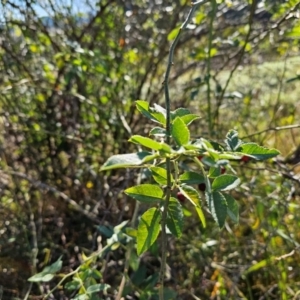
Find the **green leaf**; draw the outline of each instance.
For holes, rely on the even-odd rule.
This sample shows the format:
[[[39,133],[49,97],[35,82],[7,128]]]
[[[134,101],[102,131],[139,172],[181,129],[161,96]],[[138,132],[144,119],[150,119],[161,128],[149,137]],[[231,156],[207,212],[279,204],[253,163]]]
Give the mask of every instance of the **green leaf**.
[[[241,159],[241,154],[239,154],[235,152],[228,152],[224,153],[220,153],[219,155],[219,159],[232,160],[237,160]]]
[[[203,227],[204,228],[206,228],[206,221],[202,208],[199,206],[195,206],[195,209],[197,213]]]
[[[168,41],[170,41],[174,40],[178,33],[179,33],[180,29],[181,28],[177,27],[175,28],[169,33],[167,37]]]
[[[74,280],[71,281],[66,283],[64,287],[67,290],[75,290],[79,288],[80,288],[80,285],[81,287],[80,281]]]
[[[152,176],[157,183],[161,185],[166,185],[167,183],[167,173],[166,169],[159,167],[151,167],[149,168],[152,174]],[[171,173],[171,182],[175,181],[174,180]]]
[[[184,184],[184,185],[179,186],[179,189],[182,194],[194,205],[200,205],[200,195],[196,189],[191,186],[187,185]]]
[[[194,172],[190,171],[186,171],[188,172],[185,172],[181,175],[179,177],[180,182],[186,184],[197,184],[205,182],[204,176],[201,174]]]
[[[271,259],[265,259],[258,262],[253,265],[246,270],[244,271],[243,276],[244,278],[244,276],[250,274],[248,273],[254,272],[260,270],[260,269],[265,267],[271,262],[272,258],[271,256]]]
[[[227,133],[225,142],[228,147],[228,149],[234,151],[243,143],[238,137],[238,132],[234,130],[231,130]]]
[[[180,108],[176,109],[177,110],[171,112],[171,119],[173,120],[177,117],[181,117],[191,114],[189,109],[185,108]]]
[[[165,125],[166,121],[166,118],[165,113],[163,113],[164,108],[158,105],[155,105],[155,108],[153,108],[149,107],[149,103],[146,101],[139,100],[137,101],[136,102],[136,106],[137,108],[144,116],[153,121],[159,123],[163,125]]]
[[[215,178],[212,184],[212,190],[217,191],[225,191],[233,189],[239,185],[240,184],[240,180],[237,176],[228,174],[223,174],[225,175],[221,175]]]
[[[111,156],[104,164],[101,168],[100,171],[110,170],[112,169],[121,168],[125,168],[136,167],[142,164],[144,159],[148,156],[152,156],[152,152],[138,152],[136,153],[125,154],[115,155]]]
[[[60,256],[57,261],[52,264],[51,265],[44,268],[43,272],[45,272],[53,274],[61,270],[62,266],[62,256]]]
[[[225,197],[219,192],[213,192],[211,193],[207,192],[205,193],[207,202],[208,208],[214,219],[220,228],[224,227],[226,217],[227,215],[227,203]]]
[[[206,222],[205,217],[201,208],[200,200],[200,196],[197,190],[190,186],[186,185],[183,185],[179,187],[180,192],[194,205],[197,213],[204,228],[206,227]]]
[[[178,238],[182,235],[183,223],[183,213],[181,204],[175,198],[171,197],[170,200],[168,208],[167,225],[167,226],[172,234]]]
[[[272,148],[271,149],[260,146],[255,143],[246,143],[242,145],[241,146],[238,150],[244,154],[248,154],[246,155],[249,156],[257,160],[264,160],[275,157],[276,156],[281,153],[277,150]]]
[[[223,193],[224,198],[225,197],[227,204],[227,215],[231,218],[233,222],[238,223],[239,221],[239,209],[238,205],[236,201],[231,195]]]
[[[125,229],[125,233],[129,236],[135,238],[136,238],[137,234],[137,230],[133,228],[128,227],[126,228]]]
[[[106,291],[109,287],[110,289],[110,285],[106,284],[96,284],[89,286],[87,289],[87,293],[90,294],[96,293],[102,291]]]
[[[33,282],[47,282],[51,280],[54,276],[55,273],[61,270],[62,266],[62,259],[61,261],[62,256],[60,256],[58,260],[49,266],[46,266],[42,271],[42,272],[36,274],[28,279],[28,281]]]
[[[142,184],[126,189],[125,192],[126,194],[135,199],[143,203],[155,203],[163,200],[163,191],[159,186],[150,184]]]
[[[167,144],[158,142],[147,137],[145,137],[138,135],[133,135],[129,140],[129,141],[134,143],[139,144],[146,147],[157,151],[161,150],[168,153],[171,153],[171,147],[168,145]]]
[[[213,167],[209,168],[209,170],[208,177],[211,178],[215,178],[221,175],[221,171],[220,167]]]
[[[189,114],[187,115],[181,117],[181,118],[187,126],[191,124],[194,120],[199,119],[200,119],[200,116],[199,116],[195,114]]]
[[[166,135],[166,130],[163,128],[159,127],[155,127],[151,129],[149,133],[149,135],[153,135],[159,137],[163,137],[163,139]]]
[[[46,274],[42,272],[38,273],[28,279],[28,281],[33,282],[48,282],[54,278],[54,274]]]
[[[182,145],[188,144],[190,137],[190,133],[186,125],[183,120],[179,117],[176,117],[174,121],[173,122],[172,127],[171,134],[175,141],[179,146],[184,146]]]
[[[201,161],[204,164],[209,167],[218,167],[218,165],[216,161],[212,158],[209,156],[204,156]]]
[[[159,210],[156,208],[151,208],[145,212],[142,216],[139,223],[138,227],[137,236],[137,251],[138,255],[140,255],[149,249],[151,245],[155,242],[159,234],[160,228],[161,215]]]

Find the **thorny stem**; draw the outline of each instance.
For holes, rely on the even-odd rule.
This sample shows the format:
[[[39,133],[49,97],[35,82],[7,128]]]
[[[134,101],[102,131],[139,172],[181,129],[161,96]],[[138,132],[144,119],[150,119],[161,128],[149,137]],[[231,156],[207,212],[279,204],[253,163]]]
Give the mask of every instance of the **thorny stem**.
[[[179,39],[182,32],[186,28],[190,21],[196,9],[201,5],[209,1],[207,0],[201,0],[196,2],[192,2],[192,6],[186,19],[181,26],[177,35],[175,39],[171,45],[169,54],[167,67],[164,80],[165,103],[166,109],[166,143],[170,145],[171,129],[170,100],[169,89],[169,85],[168,87],[170,73],[173,62],[174,52]],[[167,240],[166,227],[167,211],[169,203],[171,192],[171,163],[170,158],[167,157],[166,161],[167,179],[166,197],[163,209],[161,224],[162,232],[162,245],[161,264],[159,280],[159,299],[162,300],[164,299],[163,290],[164,292],[164,281],[166,265],[167,249]]]
[[[213,127],[212,117],[211,110],[211,94],[210,96],[211,90],[210,86],[211,58],[212,41],[213,37],[213,23],[215,18],[217,5],[216,0],[212,0],[212,8],[209,27],[209,41],[208,50],[207,69],[207,115],[209,127],[209,134],[212,135]]]

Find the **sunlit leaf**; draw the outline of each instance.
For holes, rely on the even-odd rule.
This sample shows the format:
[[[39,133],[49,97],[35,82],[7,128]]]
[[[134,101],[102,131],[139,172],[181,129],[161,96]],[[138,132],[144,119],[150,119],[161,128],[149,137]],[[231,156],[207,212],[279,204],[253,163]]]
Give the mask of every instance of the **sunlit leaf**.
[[[212,184],[212,190],[217,191],[225,191],[233,189],[239,185],[240,184],[240,180],[237,176],[229,174],[223,174],[225,175],[221,175],[215,178]]]
[[[198,119],[201,118],[197,115],[193,114],[187,114],[189,115],[182,116],[181,119],[183,120],[186,125],[190,125],[193,121]]]
[[[129,236],[135,238],[136,238],[137,234],[137,230],[129,227],[128,226],[125,230],[125,233]]]
[[[159,127],[155,127],[151,129],[149,133],[149,135],[153,135],[159,137],[163,137],[163,139],[166,135],[166,130],[163,128]]]
[[[194,205],[197,213],[204,228],[206,227],[206,222],[205,217],[202,210],[200,202],[200,195],[197,190],[192,187],[188,185],[183,185],[179,187],[180,192]]]
[[[146,147],[157,151],[160,150],[169,153],[171,153],[171,147],[168,145],[164,143],[161,143],[147,137],[145,137],[138,135],[133,135],[129,140],[129,141],[134,143],[139,144]]]
[[[62,259],[61,261],[62,255],[58,260],[49,266],[46,266],[42,271],[42,272],[36,274],[28,279],[28,281],[33,282],[47,282],[51,280],[54,276],[54,274],[61,270],[62,266]]]
[[[224,225],[227,214],[227,203],[225,197],[219,192],[206,192],[205,194],[207,203],[209,210],[217,224],[221,229]]]
[[[227,133],[225,142],[227,145],[229,150],[235,151],[242,143],[242,142],[238,137],[238,132],[234,130],[231,130]]]
[[[269,259],[265,259],[258,262],[257,262],[250,267],[244,271],[243,276],[248,275],[250,273],[260,270],[260,269],[265,267],[271,263],[273,259],[272,257]]]
[[[141,202],[146,203],[155,203],[163,200],[163,191],[158,185],[146,184],[142,184],[140,185],[134,186],[129,188],[125,190],[125,193],[131,197]]]
[[[38,273],[28,279],[28,281],[33,282],[47,282],[51,281],[54,277],[56,275],[52,274],[46,274],[42,272],[40,273]]]
[[[162,185],[166,185],[167,183],[167,173],[166,169],[159,167],[151,167],[149,168],[152,174],[152,176],[157,183]],[[171,175],[171,182],[175,181],[174,180],[172,174]]]
[[[152,157],[153,153],[144,151],[142,152],[141,152],[126,154],[112,155],[103,165],[100,170],[102,171],[114,169],[119,168],[125,168],[136,167],[142,164],[146,157]]]
[[[258,160],[263,160],[275,157],[276,156],[281,153],[277,150],[272,148],[271,149],[260,146],[255,143],[244,143],[239,147],[238,151],[251,157]]]
[[[169,33],[167,37],[168,41],[170,41],[174,40],[178,33],[179,33],[180,29],[178,26],[177,28],[175,28]]]
[[[137,234],[137,251],[138,255],[140,255],[149,249],[151,245],[155,242],[159,234],[160,228],[161,214],[158,208],[151,208],[145,212],[142,216],[139,222]]]
[[[165,125],[166,121],[166,117],[165,117],[164,113],[162,113],[158,107],[159,107],[157,104],[156,108],[152,108],[150,107],[148,102],[146,101],[139,100],[137,101],[136,102],[136,106],[139,111],[146,117],[151,120],[155,122],[157,122],[163,125]]]
[[[171,134],[175,141],[179,146],[182,146],[188,143],[190,138],[190,133],[186,125],[183,120],[179,117],[176,117],[172,124],[172,127]]]

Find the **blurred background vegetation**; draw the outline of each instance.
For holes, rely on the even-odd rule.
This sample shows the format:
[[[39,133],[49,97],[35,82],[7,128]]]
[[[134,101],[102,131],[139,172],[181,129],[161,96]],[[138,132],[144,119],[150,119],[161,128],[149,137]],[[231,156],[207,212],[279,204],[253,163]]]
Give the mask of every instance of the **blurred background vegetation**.
[[[148,134],[149,125],[137,113],[134,102],[139,99],[163,105],[164,99],[162,83],[170,44],[190,9],[190,0],[102,0],[64,1],[2,0],[0,14],[0,71],[0,268],[1,299],[41,299],[59,280],[36,284],[29,283],[27,279],[63,255],[63,273],[68,273],[80,264],[84,252],[87,256],[103,246],[110,235],[106,231],[131,218],[135,203],[121,192],[137,180],[138,173],[127,170],[99,173],[100,167],[110,155],[136,149],[126,141],[133,134]],[[283,156],[267,163],[235,163],[235,168],[243,183],[233,195],[240,202],[240,225],[229,224],[220,232],[211,219],[206,230],[200,229],[195,215],[187,216],[183,239],[169,239],[168,275],[169,299],[300,299],[299,211],[300,205],[300,90],[299,86],[300,72],[299,42],[300,34],[300,0],[220,0],[210,2],[199,9],[179,42],[171,75],[171,93],[172,109],[185,106],[202,117],[192,128],[193,135],[221,141],[229,129],[237,129],[243,139],[279,149]],[[124,299],[153,299],[159,264],[159,243],[140,259],[132,253],[128,278],[123,294]],[[109,252],[92,267],[102,272],[100,281],[112,285],[104,299],[113,299],[118,291],[124,269],[126,246],[125,241],[123,246]],[[72,293],[59,288],[51,299],[72,299]]]

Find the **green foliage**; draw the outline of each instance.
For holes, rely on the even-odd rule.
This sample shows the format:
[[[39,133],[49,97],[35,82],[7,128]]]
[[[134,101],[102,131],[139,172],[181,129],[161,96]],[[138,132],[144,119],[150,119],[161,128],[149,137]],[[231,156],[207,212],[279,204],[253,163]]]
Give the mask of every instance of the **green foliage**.
[[[151,208],[145,212],[141,217],[138,228],[137,233],[137,251],[138,255],[140,255],[149,249],[151,245],[155,242],[159,234],[161,215],[160,211],[155,208]]]
[[[33,282],[47,282],[51,280],[52,280],[56,273],[60,271],[62,267],[62,263],[61,256],[57,261],[49,266],[45,267],[42,272],[36,274],[28,279],[28,281]]]
[[[170,200],[168,208],[167,225],[167,226],[170,231],[175,237],[180,238],[182,234],[183,226],[183,212],[181,206],[181,205],[176,198],[171,197]]]
[[[146,184],[136,186],[132,187],[125,190],[125,193],[137,200],[144,203],[155,203],[159,201],[163,200],[163,191],[160,187],[156,185]]]
[[[177,145],[182,146],[187,145],[190,139],[190,133],[187,127],[184,122],[180,117],[176,117],[174,121],[172,123],[172,129],[171,133],[173,138],[177,144]]]
[[[126,282],[122,298],[159,299],[157,287],[160,243],[146,240],[149,253],[136,254],[137,230],[135,222],[127,223],[134,216],[141,218],[148,204],[162,215],[167,212],[166,226],[171,253],[167,253],[170,284],[176,290],[164,288],[164,299],[217,298],[223,299],[298,298],[299,278],[294,266],[299,264],[296,248],[299,244],[299,184],[296,149],[299,143],[298,66],[299,39],[298,0],[236,1],[209,1],[195,11],[192,24],[184,31],[176,49],[169,85],[173,110],[170,116],[171,134],[166,131],[167,109],[162,106],[164,63],[168,58],[170,41],[177,37],[181,21],[186,15],[187,1],[116,1],[102,0],[94,7],[94,1],[82,0],[77,9],[64,3],[43,1],[43,7],[49,16],[41,19],[38,4],[30,0],[20,9],[11,1],[3,1],[0,14],[4,24],[1,28],[0,136],[1,154],[0,160],[1,236],[0,275],[4,298],[44,297],[45,291],[53,290],[50,298],[106,299],[115,297],[124,274]],[[56,271],[50,263],[63,253],[64,268]],[[96,251],[93,259],[87,261],[84,254],[103,248],[105,259]],[[134,185],[140,186],[147,179],[154,194],[143,188],[135,190]],[[171,184],[168,188],[167,159],[171,159]],[[122,194],[123,190],[132,191],[134,202]],[[280,148],[283,158],[271,160],[279,152],[271,147]],[[258,6],[251,20],[250,12],[255,2]],[[80,266],[70,277],[63,273],[73,269]],[[147,120],[138,115],[133,104],[137,98],[136,108]],[[181,193],[184,199],[177,202],[176,193]],[[162,220],[158,229],[160,238],[162,231]],[[111,289],[106,288],[105,281],[111,283]],[[216,228],[227,225],[221,232]],[[165,143],[170,134],[171,143]],[[25,281],[30,277],[33,285]],[[53,266],[62,264],[60,259]],[[168,201],[168,209],[162,209]]]
[[[223,161],[224,157],[236,159],[240,159],[245,155],[260,160],[272,158],[279,154],[278,150],[265,148],[253,143],[245,143],[238,138],[237,132],[232,130],[227,134],[225,142],[229,151],[219,144],[203,139],[199,139],[195,141],[190,141],[190,131],[181,116],[191,115],[187,109],[179,109],[170,113],[173,117],[171,135],[173,142],[169,146],[162,141],[158,142],[153,139],[140,136],[133,136],[130,141],[153,150],[152,155],[157,159],[152,162],[152,166],[148,166],[142,162],[139,167],[148,167],[154,180],[159,185],[144,184],[125,189],[126,194],[143,203],[156,204],[161,208],[151,208],[143,214],[139,223],[137,235],[137,251],[139,255],[147,251],[157,238],[159,234],[159,224],[161,217],[161,211],[165,198],[164,188],[167,184],[168,170],[164,167],[160,166],[168,155],[174,165],[174,174],[170,174],[172,190],[179,189],[183,196],[193,204],[203,227],[206,227],[206,218],[203,212],[203,204],[200,193],[190,184],[204,183],[206,187],[205,196],[208,210],[220,228],[224,226],[227,215],[235,222],[239,221],[238,206],[235,200],[231,195],[222,193],[236,188],[240,183],[240,179],[232,174],[226,174],[220,175],[220,166],[230,164],[229,160]],[[183,213],[182,208],[178,201],[171,197],[168,208],[167,225],[173,235],[178,238],[182,235]],[[177,167],[178,161],[183,163],[194,158],[195,166],[200,171],[186,171],[181,174]],[[153,109],[141,101],[137,101],[137,107],[144,115],[156,123],[157,119],[153,117]],[[120,168],[120,163],[113,156],[104,164],[103,171],[108,164],[110,169],[114,168],[112,161],[116,161],[115,168]],[[163,115],[161,106],[156,105],[156,113],[159,111]],[[126,167],[136,166],[135,159],[132,166],[128,160]],[[201,154],[201,162],[197,157]]]
[[[212,190],[217,191],[225,191],[230,190],[235,188],[239,185],[240,181],[240,179],[234,175],[224,174],[226,175],[221,175],[217,177],[213,180],[212,186]]]

